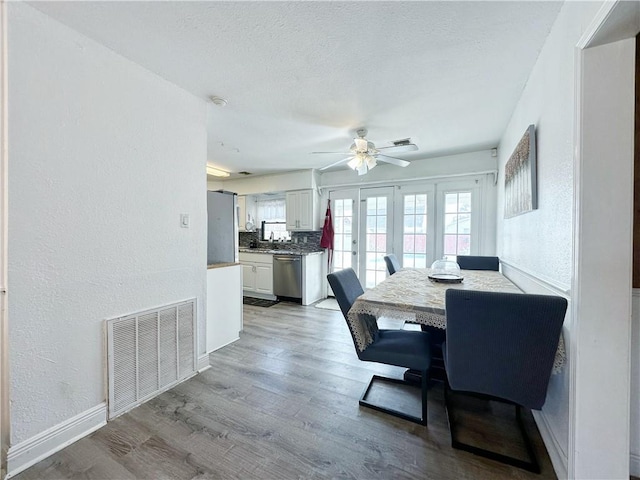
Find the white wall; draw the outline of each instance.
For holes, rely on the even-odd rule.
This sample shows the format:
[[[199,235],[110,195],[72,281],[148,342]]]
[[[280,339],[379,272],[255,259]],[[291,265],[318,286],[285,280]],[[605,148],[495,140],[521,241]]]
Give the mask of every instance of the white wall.
[[[601,2],[565,2],[532,72],[499,146],[499,167],[497,225],[498,254],[502,260],[532,281],[568,296],[572,277],[573,167],[574,117],[575,93],[574,87],[575,47],[582,34],[601,6]],[[536,124],[538,171],[538,210],[508,220],[504,220],[504,175],[504,167],[514,148],[529,124]],[[568,453],[569,399],[569,366],[566,364],[562,374],[552,376],[546,403],[542,411],[550,436],[545,441],[559,476],[566,475]],[[570,326],[565,325],[565,345],[570,343]]]
[[[250,176],[242,178],[225,179],[220,182],[208,182],[212,187],[221,183],[223,189],[237,193],[240,195],[246,195],[273,192],[281,192],[289,190],[308,189],[316,188],[316,176],[313,170],[301,170],[278,174],[255,176]]]
[[[22,3],[9,3],[9,287],[9,312],[11,353],[12,445],[20,443],[105,401],[105,353],[103,343],[103,320],[196,296],[200,331],[200,352],[204,351],[204,301],[206,289],[206,213],[204,168],[206,160],[206,103]],[[191,227],[185,230],[178,225],[181,212],[190,214]]]
[[[364,176],[358,176],[356,172],[347,168],[339,170],[323,172],[319,179],[322,187],[346,184],[366,184],[372,182],[388,181],[392,183],[396,180],[406,180],[434,176],[442,176],[462,174],[468,174],[487,171],[493,171],[497,169],[497,159],[492,156],[491,150],[480,151],[411,161],[409,166],[402,168],[381,163]]]

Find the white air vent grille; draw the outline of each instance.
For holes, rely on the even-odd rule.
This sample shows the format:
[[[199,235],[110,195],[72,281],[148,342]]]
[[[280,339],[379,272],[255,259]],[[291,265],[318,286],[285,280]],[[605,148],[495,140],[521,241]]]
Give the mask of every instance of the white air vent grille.
[[[194,374],[197,366],[195,339],[195,298],[184,302],[134,314],[107,321],[109,398],[109,415],[110,419],[136,406]]]

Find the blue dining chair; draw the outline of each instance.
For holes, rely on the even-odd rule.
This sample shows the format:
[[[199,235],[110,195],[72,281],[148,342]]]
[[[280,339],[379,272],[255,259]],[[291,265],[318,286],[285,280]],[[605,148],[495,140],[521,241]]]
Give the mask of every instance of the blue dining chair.
[[[495,256],[480,256],[458,255],[456,260],[461,269],[466,270],[482,270],[499,271],[499,257]]]
[[[555,296],[448,289],[446,293],[446,341],[442,347],[448,384],[445,384],[445,405],[448,417],[453,448],[464,450],[494,460],[538,473],[540,469],[533,447],[522,420],[522,408],[540,410],[544,403],[567,307],[567,299]],[[470,395],[514,405],[517,423],[529,456],[528,460],[519,459],[477,446],[461,442],[457,435],[457,426],[450,396],[452,391],[464,395]]]
[[[364,314],[357,315],[357,324],[352,324],[349,319],[348,314],[357,297],[365,293],[353,269],[349,268],[329,274],[327,278],[346,321],[353,341],[358,358],[363,361],[374,362],[406,368],[419,371],[421,375],[421,416],[413,415],[366,399],[373,385],[377,381],[389,384],[418,386],[410,381],[377,375],[373,375],[359,400],[358,404],[423,425],[427,425],[427,391],[431,358],[430,337],[428,332],[403,330],[379,329],[375,316]],[[363,342],[363,336],[371,340],[362,350],[359,345]]]
[[[402,269],[401,268],[400,264],[395,254],[391,253],[385,256],[384,255],[384,259],[389,275],[395,274],[398,270]]]

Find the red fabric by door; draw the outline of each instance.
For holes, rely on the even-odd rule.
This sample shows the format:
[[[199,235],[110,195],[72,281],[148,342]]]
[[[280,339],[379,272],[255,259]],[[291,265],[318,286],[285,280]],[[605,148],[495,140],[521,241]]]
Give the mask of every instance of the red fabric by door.
[[[327,208],[325,218],[320,245],[322,248],[326,248],[328,251],[328,271],[330,271],[332,261],[332,257],[334,248],[334,232],[333,228],[331,208],[330,204],[330,200],[328,200]]]

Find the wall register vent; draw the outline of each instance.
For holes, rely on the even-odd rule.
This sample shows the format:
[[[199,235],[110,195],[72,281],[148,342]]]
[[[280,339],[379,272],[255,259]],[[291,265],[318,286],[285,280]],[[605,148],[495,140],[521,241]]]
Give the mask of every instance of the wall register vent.
[[[195,339],[196,325],[195,299],[106,321],[107,332],[109,420],[121,414],[157,395],[196,373],[197,364]]]

